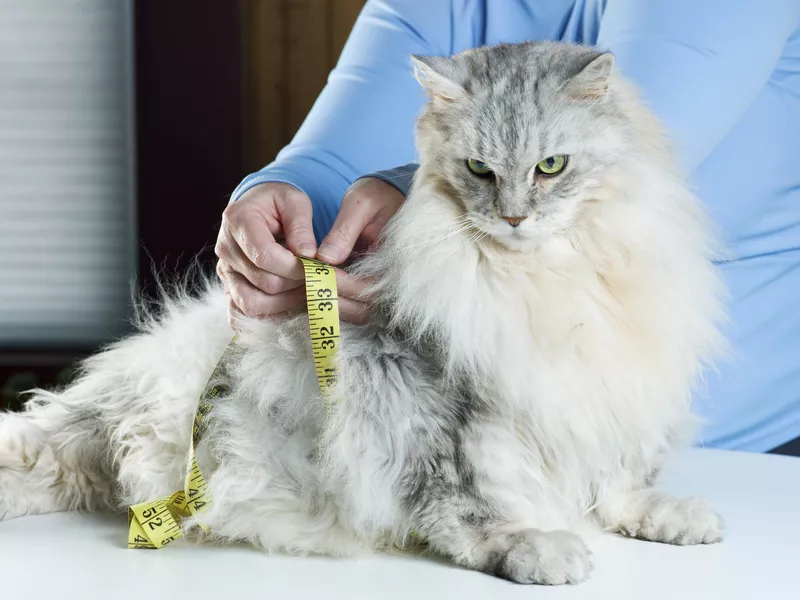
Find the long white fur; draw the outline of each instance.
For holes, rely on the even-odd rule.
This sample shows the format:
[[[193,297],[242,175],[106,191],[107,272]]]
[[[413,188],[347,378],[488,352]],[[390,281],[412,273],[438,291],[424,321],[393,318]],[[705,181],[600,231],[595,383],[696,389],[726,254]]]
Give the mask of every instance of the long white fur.
[[[447,374],[468,377],[491,402],[490,416],[470,427],[464,445],[480,476],[480,493],[508,509],[514,529],[579,531],[596,526],[638,535],[648,505],[679,506],[645,489],[667,453],[690,442],[695,424],[689,407],[704,368],[724,347],[717,328],[722,316],[722,288],[711,260],[718,250],[701,209],[674,166],[659,126],[620,79],[612,82],[633,124],[640,156],[630,156],[618,170],[586,185],[591,201],[580,204],[568,229],[542,239],[534,252],[511,252],[500,243],[463,226],[463,214],[442,191],[424,156],[437,137],[422,125],[418,136],[423,163],[409,198],[392,222],[381,250],[357,269],[378,278],[374,293],[393,302],[392,322],[420,338],[431,334],[446,351]],[[392,396],[393,388],[356,366],[368,341],[344,324],[339,409],[329,421],[316,388],[304,316],[278,322],[243,319],[236,354],[229,366],[234,392],[222,401],[197,459],[208,476],[214,504],[203,517],[217,540],[247,540],[265,549],[295,552],[353,553],[404,539],[411,527],[395,493],[413,426],[401,410],[408,397]],[[229,340],[223,291],[213,284],[198,298],[180,297],[166,300],[164,316],[146,323],[143,332],[121,341],[90,359],[78,383],[57,393],[38,391],[25,413],[0,416],[0,520],[55,510],[116,508],[170,494],[181,486],[196,398]],[[685,543],[718,539],[721,522],[705,511],[706,524],[686,537]],[[674,530],[697,509],[685,503],[662,518]],[[423,382],[410,381],[409,396],[431,394]],[[384,397],[362,398],[358,391],[366,387]],[[274,419],[276,403],[293,419]],[[321,443],[325,460],[312,459]]]

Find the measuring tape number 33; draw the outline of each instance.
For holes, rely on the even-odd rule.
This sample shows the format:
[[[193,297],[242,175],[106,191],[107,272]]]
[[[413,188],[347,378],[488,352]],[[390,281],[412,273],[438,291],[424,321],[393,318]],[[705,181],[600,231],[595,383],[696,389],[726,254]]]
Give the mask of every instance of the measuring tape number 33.
[[[132,506],[128,510],[129,531],[128,538],[128,547],[134,549],[158,549],[181,537],[180,520],[191,516],[196,517],[212,503],[206,481],[197,463],[195,449],[205,430],[205,420],[216,399],[227,391],[219,383],[222,364],[220,360],[201,394],[194,419],[188,464],[183,488],[170,496]],[[340,339],[339,311],[336,278],[333,267],[316,260],[300,257],[304,270],[310,335],[318,383],[329,411],[331,406],[330,394],[336,382],[335,355]],[[206,528],[198,518],[201,528]]]

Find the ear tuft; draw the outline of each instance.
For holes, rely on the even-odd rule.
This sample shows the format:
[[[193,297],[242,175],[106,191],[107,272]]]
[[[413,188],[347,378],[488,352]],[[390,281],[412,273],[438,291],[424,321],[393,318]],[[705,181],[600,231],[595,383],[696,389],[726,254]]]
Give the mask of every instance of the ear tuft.
[[[455,70],[451,59],[445,57],[412,55],[411,59],[415,77],[424,90],[432,97],[440,99],[446,102],[454,102],[465,93],[464,88],[454,81]]]
[[[584,68],[569,81],[566,87],[568,94],[573,97],[581,99],[597,99],[606,95],[609,88],[609,80],[614,64],[614,56],[607,52],[600,55],[587,64]]]

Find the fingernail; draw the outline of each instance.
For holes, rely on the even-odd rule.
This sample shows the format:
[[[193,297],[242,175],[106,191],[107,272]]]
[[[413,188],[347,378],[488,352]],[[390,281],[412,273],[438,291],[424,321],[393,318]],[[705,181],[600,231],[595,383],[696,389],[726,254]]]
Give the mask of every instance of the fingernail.
[[[305,244],[301,244],[298,248],[299,254],[305,257],[311,258],[315,257],[316,253],[316,249],[313,245]]]
[[[329,261],[334,261],[340,258],[341,254],[338,248],[329,244],[325,243],[319,248],[318,255],[322,258]]]

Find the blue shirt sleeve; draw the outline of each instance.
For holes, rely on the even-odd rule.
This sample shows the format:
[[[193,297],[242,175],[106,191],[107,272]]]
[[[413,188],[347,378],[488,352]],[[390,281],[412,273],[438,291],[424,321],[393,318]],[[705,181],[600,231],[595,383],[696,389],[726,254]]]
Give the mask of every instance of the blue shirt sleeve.
[[[449,54],[451,50],[451,3],[446,1],[424,2],[417,0],[369,0],[359,16],[336,67],[329,76],[328,82],[292,142],[280,152],[273,162],[245,179],[232,194],[232,202],[254,185],[267,182],[284,182],[298,187],[311,198],[314,214],[314,230],[318,241],[328,232],[335,218],[342,197],[348,186],[361,175],[407,163],[415,157],[412,124],[425,99],[423,92],[412,76],[410,54]]]
[[[391,185],[397,190],[405,196],[408,196],[415,175],[418,169],[418,163],[409,163],[409,164],[396,167],[391,169],[387,169],[378,171],[364,175],[358,179],[369,177],[379,179]]]
[[[686,170],[694,170],[733,128],[767,83],[800,16],[800,0],[769,0],[759,3],[752,0],[607,0],[600,24],[597,45],[614,53],[619,70],[638,86],[647,104],[661,119],[672,136]]]

